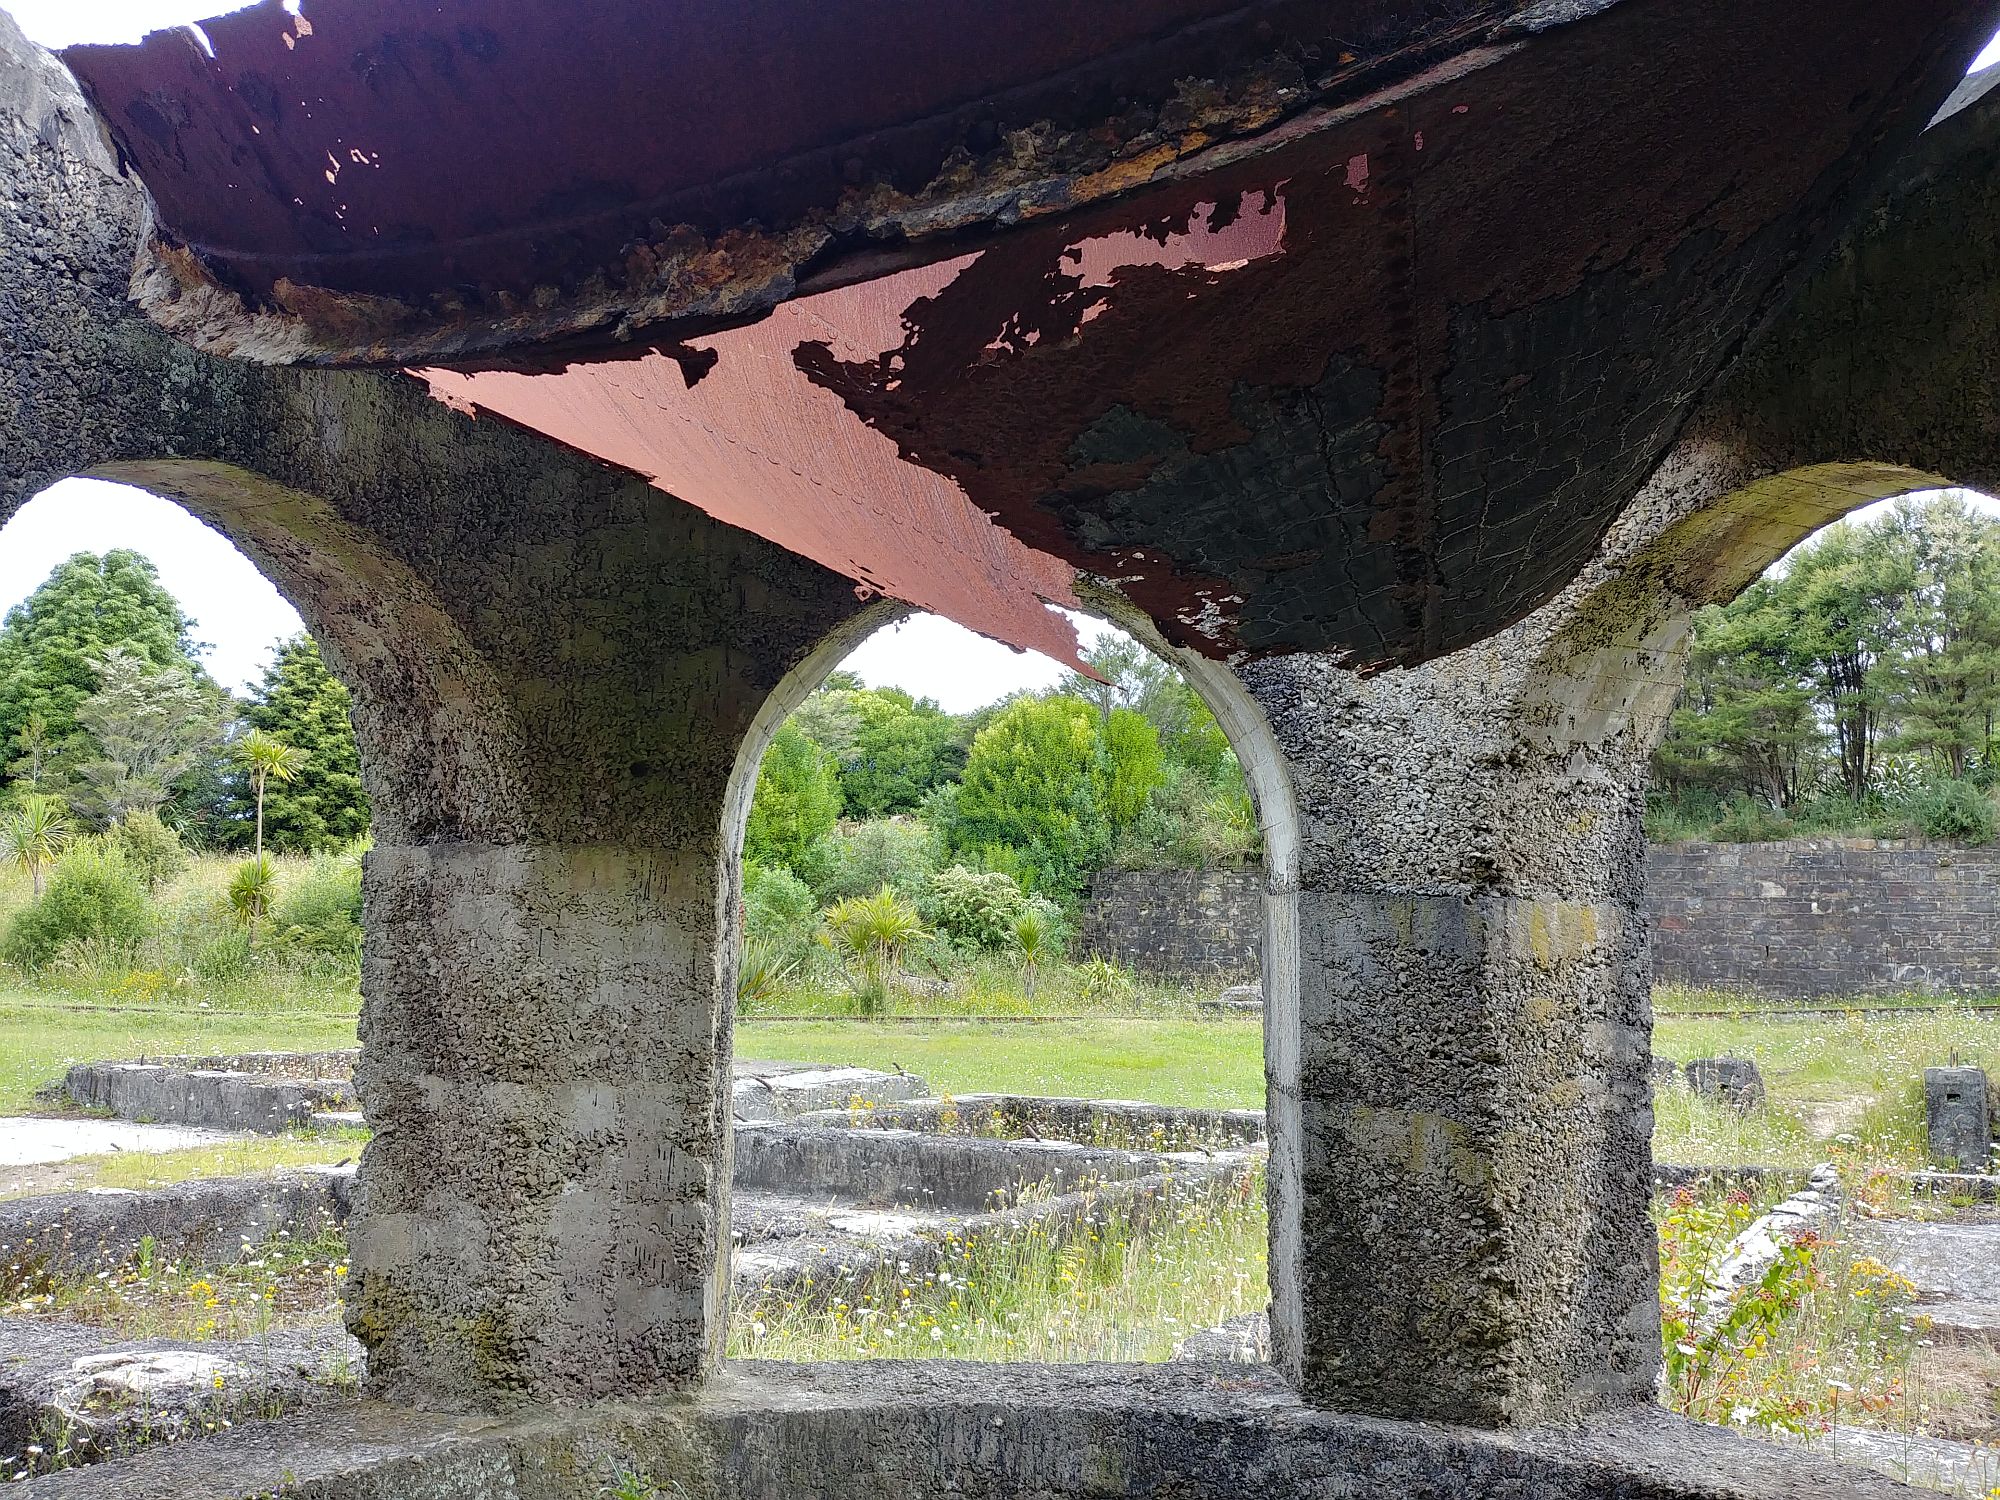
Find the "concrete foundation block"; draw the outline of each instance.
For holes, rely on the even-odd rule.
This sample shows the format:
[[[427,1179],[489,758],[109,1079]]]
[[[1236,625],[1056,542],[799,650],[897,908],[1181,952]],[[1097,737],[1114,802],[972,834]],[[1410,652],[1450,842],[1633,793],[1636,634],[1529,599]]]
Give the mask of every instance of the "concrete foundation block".
[[[1739,1111],[1747,1111],[1761,1105],[1766,1097],[1763,1081],[1754,1061],[1734,1058],[1695,1059],[1687,1064],[1686,1075],[1689,1086],[1696,1094],[1713,1099]]]
[[[1980,1068],[1967,1066],[1927,1067],[1924,1072],[1926,1119],[1930,1155],[1935,1165],[1967,1171],[1982,1171],[1990,1160],[1993,1140],[1987,1074]]]

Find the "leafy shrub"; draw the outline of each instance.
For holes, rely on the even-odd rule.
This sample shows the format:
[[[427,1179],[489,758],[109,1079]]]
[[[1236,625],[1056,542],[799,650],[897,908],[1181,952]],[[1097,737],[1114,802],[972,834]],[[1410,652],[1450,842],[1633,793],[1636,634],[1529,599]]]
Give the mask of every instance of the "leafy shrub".
[[[746,930],[750,938],[783,944],[804,937],[815,923],[817,904],[810,887],[786,866],[746,865],[743,880],[743,896]]]
[[[316,857],[308,874],[273,905],[272,916],[278,943],[288,951],[311,958],[358,966],[362,940],[362,893],[360,860],[349,854]]]
[[[919,910],[929,925],[956,948],[997,950],[1012,944],[1014,922],[1027,907],[1027,897],[1013,877],[999,871],[973,872],[960,864],[934,873],[919,900]]]
[[[1121,867],[1137,869],[1233,867],[1261,854],[1261,832],[1248,790],[1231,756],[1226,759],[1223,773],[1212,778],[1170,761],[1146,803],[1117,839],[1113,857]]]
[[[131,872],[142,882],[149,894],[179,874],[188,862],[187,852],[178,834],[150,810],[133,811],[114,829],[113,838]]]
[[[1015,701],[974,737],[957,801],[956,848],[961,857],[975,855],[990,868],[998,867],[992,853],[996,845],[1014,850],[1017,878],[1024,887],[1066,902],[1078,898],[1109,851],[1112,826],[1105,807],[1098,713],[1077,699],[1060,696]]]
[[[936,865],[932,837],[926,826],[907,818],[887,818],[839,828],[821,846],[828,856],[826,869],[816,881],[819,897],[831,903],[875,892],[885,886],[912,900],[925,888]]]
[[[779,728],[762,758],[745,834],[745,857],[764,865],[785,865],[799,871],[810,865],[813,847],[834,828],[842,806],[836,763],[831,754],[789,722]]]
[[[1995,808],[1990,798],[1970,781],[1953,779],[1937,782],[1921,790],[1910,799],[1909,810],[1917,827],[1928,837],[1973,845],[1991,843],[1995,833]]]
[[[1712,840],[1720,842],[1765,842],[1785,838],[1795,830],[1786,816],[1748,798],[1737,801],[1726,814],[1713,825],[1709,835]]]
[[[129,957],[146,933],[148,914],[145,892],[116,848],[93,841],[68,853],[55,866],[44,894],[15,916],[0,947],[0,957],[20,968],[36,971],[47,966],[67,944],[88,945],[100,951]]]

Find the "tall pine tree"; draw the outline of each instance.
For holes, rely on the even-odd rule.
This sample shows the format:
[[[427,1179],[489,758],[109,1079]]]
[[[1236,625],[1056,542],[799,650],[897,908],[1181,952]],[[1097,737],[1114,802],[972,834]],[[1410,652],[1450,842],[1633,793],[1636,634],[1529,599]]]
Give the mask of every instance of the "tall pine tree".
[[[243,713],[243,722],[304,753],[304,763],[288,781],[271,780],[266,789],[264,820],[266,849],[282,852],[315,852],[343,847],[367,832],[370,811],[360,776],[359,758],[350,717],[351,694],[327,669],[315,640],[303,633],[282,644]],[[233,843],[249,845],[254,816],[254,799],[241,769],[232,774]]]

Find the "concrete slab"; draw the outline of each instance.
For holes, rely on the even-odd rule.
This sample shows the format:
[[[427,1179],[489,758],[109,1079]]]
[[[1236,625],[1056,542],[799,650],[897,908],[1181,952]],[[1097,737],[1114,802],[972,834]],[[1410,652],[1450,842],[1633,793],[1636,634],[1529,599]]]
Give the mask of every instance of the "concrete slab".
[[[1812,1444],[1814,1450],[1845,1463],[1862,1465],[1899,1480],[1956,1495],[1985,1495],[2000,1485],[2000,1451],[1978,1444],[1925,1436],[1878,1432],[1850,1426],[1837,1426],[1829,1436]]]
[[[93,1119],[14,1117],[0,1119],[0,1168],[42,1165],[116,1150],[155,1153],[213,1144],[241,1138],[230,1133],[202,1128]]]
[[[1920,1291],[1920,1307],[1938,1331],[1988,1339],[2000,1338],[2000,1219],[1985,1218],[1971,1221],[1929,1222],[1910,1220],[1874,1221],[1856,1231],[1869,1252],[1914,1282]]]

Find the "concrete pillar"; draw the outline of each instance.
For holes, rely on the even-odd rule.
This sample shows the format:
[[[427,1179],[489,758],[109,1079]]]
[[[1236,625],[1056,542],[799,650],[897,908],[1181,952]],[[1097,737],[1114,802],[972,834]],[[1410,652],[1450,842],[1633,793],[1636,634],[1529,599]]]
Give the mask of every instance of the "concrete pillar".
[[[1650,1221],[1649,974],[1641,904],[1644,738],[1629,729],[1550,736],[1528,644],[1518,632],[1425,669],[1360,678],[1322,659],[1292,656],[1243,671],[1286,758],[1299,807],[1297,1041],[1268,1048],[1272,1120],[1273,1352],[1309,1401],[1339,1410],[1498,1427],[1547,1421],[1650,1399],[1659,1351],[1655,1242]]]
[[[277,368],[193,353],[145,323],[126,297],[145,197],[112,157],[68,75],[0,17],[0,242],[39,249],[0,257],[0,296],[13,335],[0,349],[0,518],[49,481],[86,470],[172,496],[241,546],[300,610],[353,699],[377,842],[367,861],[360,1100],[376,1133],[363,1156],[351,1233],[347,1322],[368,1347],[371,1390],[435,1407],[632,1393],[694,1382],[719,1349],[728,1205],[727,1034],[735,950],[737,820],[761,740],[811,652],[862,608],[849,582],[658,491],[516,430],[449,410],[402,375]]]
[[[363,885],[367,911],[358,1095],[375,1134],[364,1154],[352,1223],[347,1325],[368,1347],[371,1390],[437,1407],[625,1395],[694,1384],[719,1355],[724,1328],[729,1203],[729,1036],[737,939],[737,823],[780,687],[830,629],[858,609],[852,587],[640,487],[645,523],[582,527],[563,542],[449,553],[468,581],[453,596],[535,599],[510,617],[478,610],[481,640],[431,647],[424,659],[456,662],[472,711],[459,715],[457,768],[442,778],[401,752],[410,785],[387,775]],[[784,574],[785,598],[767,592],[760,568]]]
[[[1955,1066],[1925,1068],[1924,1085],[1929,1152],[1934,1164],[1949,1170],[1985,1172],[1990,1164],[1992,1139],[1986,1074],[1979,1067]]]
[[[360,1092],[374,1128],[354,1238],[348,1325],[370,1348],[371,1383],[382,1389],[435,1393],[587,1394],[683,1383],[698,1376],[720,1334],[719,1242],[727,1220],[725,1058],[715,863],[688,850],[479,842],[379,847],[367,858],[369,936]]]

